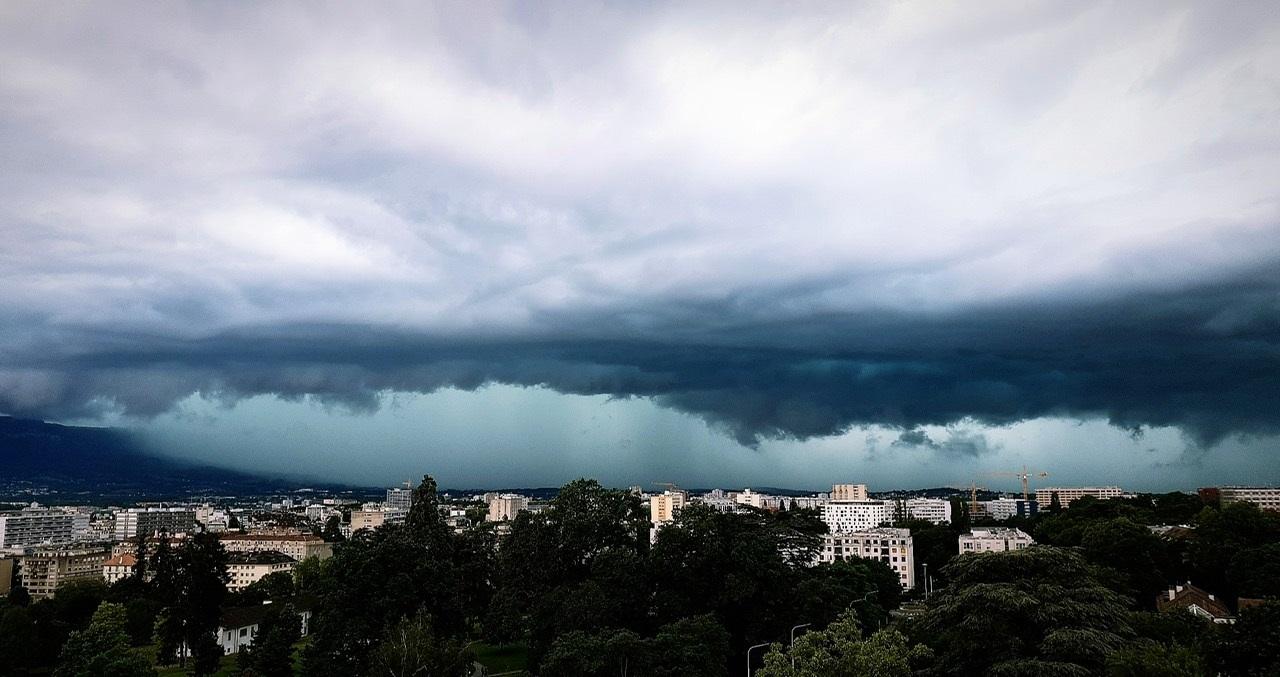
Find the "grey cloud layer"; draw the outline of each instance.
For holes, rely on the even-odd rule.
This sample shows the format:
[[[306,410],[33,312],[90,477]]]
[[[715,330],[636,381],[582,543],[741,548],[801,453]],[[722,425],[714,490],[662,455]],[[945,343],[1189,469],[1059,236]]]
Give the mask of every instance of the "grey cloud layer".
[[[378,392],[501,383],[545,385],[564,392],[645,396],[721,425],[741,440],[830,434],[860,423],[944,424],[968,417],[995,424],[1044,415],[1106,416],[1120,426],[1179,425],[1204,442],[1232,433],[1277,433],[1280,347],[1280,124],[1280,22],[1267,3],[969,6],[839,3],[800,10],[713,4],[640,7],[471,3],[451,8],[156,5],[81,6],[54,16],[41,4],[6,3],[0,15],[0,413],[56,417],[113,409],[153,415],[193,392],[230,398],[254,394],[313,395],[358,409],[376,406]]]

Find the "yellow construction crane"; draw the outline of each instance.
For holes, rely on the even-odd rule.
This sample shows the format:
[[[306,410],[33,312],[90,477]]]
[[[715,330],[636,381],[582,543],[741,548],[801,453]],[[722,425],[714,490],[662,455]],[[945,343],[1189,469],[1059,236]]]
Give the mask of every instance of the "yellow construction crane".
[[[1029,500],[1029,481],[1031,477],[1040,478],[1046,478],[1050,475],[1047,472],[1034,470],[1030,471],[1024,465],[1020,471],[999,472],[987,473],[985,477],[998,477],[1017,478],[1021,480],[1023,500]]]
[[[970,519],[974,519],[978,516],[979,510],[979,505],[977,497],[977,492],[980,488],[985,491],[986,487],[977,485],[976,482],[971,482],[970,491]]]

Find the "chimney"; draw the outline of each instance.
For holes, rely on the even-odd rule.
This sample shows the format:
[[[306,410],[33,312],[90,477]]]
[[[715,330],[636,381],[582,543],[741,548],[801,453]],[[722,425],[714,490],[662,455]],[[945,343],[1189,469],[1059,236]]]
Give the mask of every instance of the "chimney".
[[[1215,599],[1215,595],[1211,593],[1209,594],[1208,595],[1208,599],[1212,601],[1216,600]]]

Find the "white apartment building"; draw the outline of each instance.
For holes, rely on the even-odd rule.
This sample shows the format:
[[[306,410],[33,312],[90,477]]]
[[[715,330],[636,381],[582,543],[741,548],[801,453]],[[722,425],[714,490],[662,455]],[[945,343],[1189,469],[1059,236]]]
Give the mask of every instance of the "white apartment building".
[[[18,511],[0,513],[0,548],[18,548],[71,543],[88,535],[90,528],[90,514],[76,511],[41,507],[34,505]]]
[[[238,591],[254,583],[271,574],[281,572],[291,572],[297,563],[293,558],[278,552],[260,551],[258,552],[236,552],[228,553],[227,571],[230,577],[227,587],[230,591]]]
[[[1034,544],[1034,540],[1027,534],[1019,529],[1003,527],[993,527],[989,528],[973,528],[969,533],[960,535],[958,539],[959,554],[989,552],[1001,552],[1024,549]]]
[[[832,500],[822,507],[822,518],[831,533],[846,533],[863,531],[885,525],[891,518],[891,506],[884,501],[868,500]]]
[[[993,500],[980,502],[981,507],[994,519],[1003,520],[1016,516],[1027,517],[1037,514],[1038,508],[1037,502],[1033,500],[1026,500],[1015,498],[999,498]]]
[[[489,501],[486,522],[501,522],[514,520],[517,514],[522,510],[527,510],[529,506],[529,501],[527,497],[515,494],[504,494],[495,496]]]
[[[1228,486],[1219,488],[1219,496],[1222,505],[1237,502],[1245,502],[1252,503],[1265,510],[1280,511],[1280,487],[1240,486]]]
[[[391,488],[387,489],[385,501],[388,507],[399,509],[408,512],[412,505],[413,491],[411,483],[405,483],[405,487]]]
[[[952,508],[950,500],[929,498],[913,498],[905,501],[904,509],[908,518],[926,520],[935,524],[950,523],[952,516]]]
[[[1082,497],[1089,496],[1102,500],[1122,497],[1124,492],[1117,486],[1105,486],[1103,487],[1049,487],[1036,489],[1036,500],[1039,506],[1047,508],[1051,503],[1053,494],[1057,494],[1060,504],[1064,508],[1068,507],[1070,503]]]
[[[755,492],[752,489],[748,488],[738,492],[733,497],[735,502],[740,505],[745,505],[756,508],[764,509],[769,507],[769,500],[773,497]]]
[[[905,589],[913,589],[915,582],[914,573],[914,557],[912,539],[909,529],[899,528],[880,527],[846,533],[831,533],[824,535],[822,547],[818,554],[818,563],[831,563],[844,558],[855,557],[878,560],[886,564],[898,574],[901,586]]]
[[[685,506],[687,499],[686,491],[666,491],[662,494],[656,495],[650,498],[650,506],[651,522],[655,525],[673,521],[677,512]]]
[[[222,534],[219,540],[228,552],[279,552],[299,561],[312,557],[324,560],[332,556],[333,546],[318,536],[307,534]]]
[[[167,508],[133,508],[117,512],[115,519],[115,540],[123,541],[142,535],[149,537],[162,532],[169,534],[190,533],[194,532],[196,525],[196,515],[195,510],[183,507]]]
[[[737,504],[733,497],[727,494],[722,489],[715,489],[695,499],[700,502],[722,512],[733,512],[736,508]]]
[[[831,492],[830,499],[834,501],[865,501],[869,500],[867,488],[866,484],[834,484]]]
[[[20,558],[21,582],[34,600],[53,597],[57,588],[73,580],[96,579],[102,576],[103,564],[108,558],[111,549],[106,545],[71,548],[39,548],[29,552]]]

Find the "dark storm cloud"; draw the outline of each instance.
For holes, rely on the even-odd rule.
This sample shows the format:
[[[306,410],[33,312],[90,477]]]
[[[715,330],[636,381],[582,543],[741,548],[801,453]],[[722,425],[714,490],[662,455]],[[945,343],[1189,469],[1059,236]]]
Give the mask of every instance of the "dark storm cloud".
[[[89,4],[51,13],[42,3],[6,2],[0,11],[0,413],[60,419],[114,411],[153,417],[194,393],[231,402],[258,394],[317,399],[334,407],[369,412],[390,392],[517,383],[569,393],[643,397],[702,418],[744,442],[829,435],[862,424],[887,424],[943,455],[983,455],[979,439],[916,440],[910,430],[969,419],[994,426],[1042,416],[1103,417],[1124,428],[1176,425],[1204,444],[1231,434],[1276,433],[1280,247],[1280,133],[1274,121],[1280,81],[1280,22],[1269,3],[1033,3],[942,6],[929,3],[719,4],[464,3],[459,5]]]
[[[368,326],[293,326],[231,333],[200,340],[61,334],[47,343],[62,349],[24,355],[25,369],[1,371],[0,410],[32,416],[80,415],[115,405],[132,414],[153,415],[195,392],[231,400],[263,393],[292,399],[308,395],[357,411],[375,408],[381,391],[429,392],[444,387],[472,389],[491,383],[548,387],[564,393],[651,397],[663,405],[703,417],[749,445],[765,438],[803,438],[834,434],[860,424],[885,424],[905,430],[894,445],[924,446],[950,457],[977,457],[989,451],[983,436],[954,432],[945,440],[932,440],[916,427],[949,424],[966,418],[996,426],[1042,416],[1105,417],[1118,427],[1178,426],[1203,444],[1234,434],[1280,433],[1280,283],[1271,271],[1216,285],[1102,301],[981,310],[936,317],[889,314],[826,318],[782,326],[743,326],[699,340],[630,339],[597,331],[593,338],[550,335],[540,340],[451,340]],[[589,317],[565,328],[609,326],[608,317]]]

